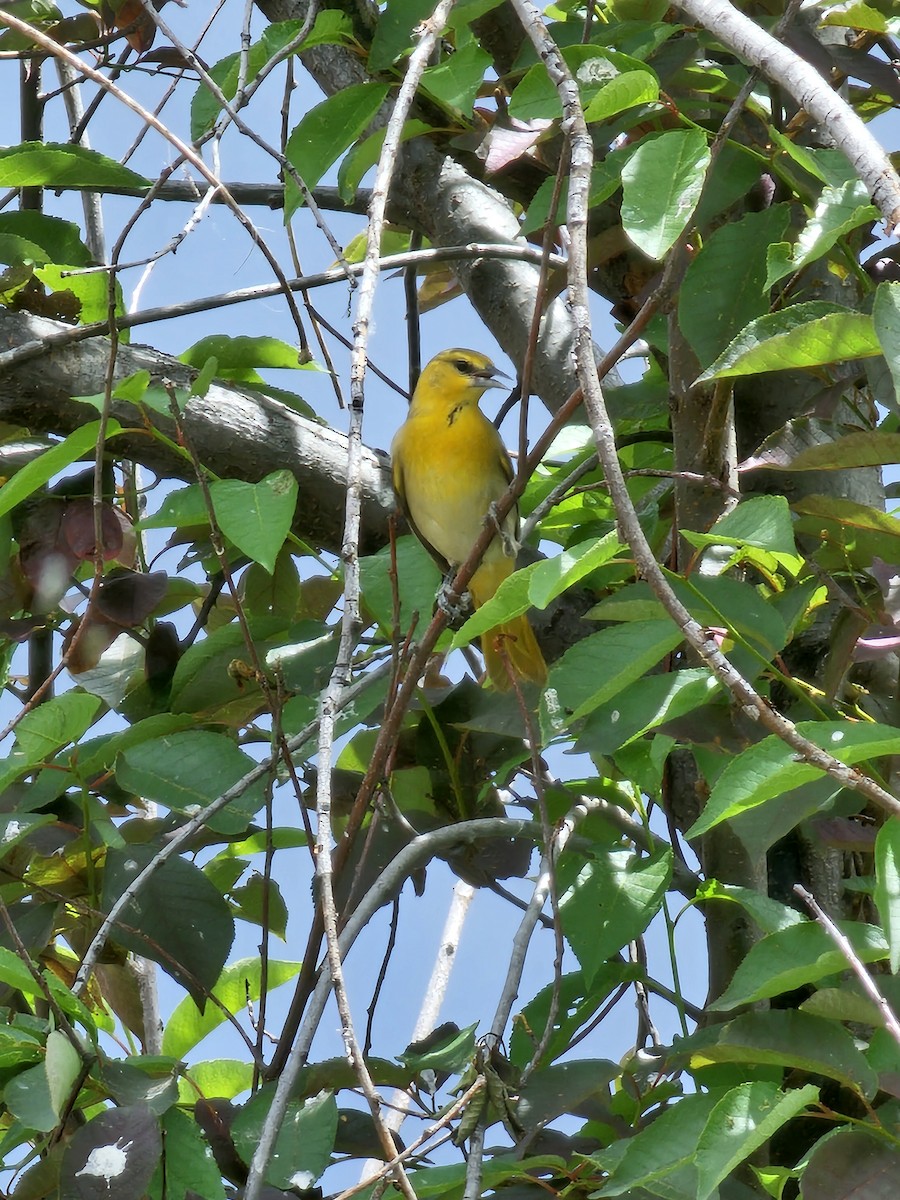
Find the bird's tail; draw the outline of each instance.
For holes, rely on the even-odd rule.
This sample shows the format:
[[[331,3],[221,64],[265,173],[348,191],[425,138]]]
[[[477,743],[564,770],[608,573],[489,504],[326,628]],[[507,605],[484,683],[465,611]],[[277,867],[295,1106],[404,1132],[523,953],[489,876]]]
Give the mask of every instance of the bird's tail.
[[[496,627],[482,635],[481,642],[488,675],[493,685],[500,691],[510,691],[511,683],[507,660],[516,679],[543,685],[547,678],[547,668],[542,653],[527,617],[523,614],[506,624]]]
[[[485,632],[480,638],[489,680],[499,691],[509,691],[512,685],[507,662],[517,680],[542,684],[547,680],[547,667],[534,633],[526,615],[522,614]],[[480,608],[496,591],[500,584],[512,571],[514,565],[508,560],[482,563],[470,582],[469,589],[476,608]]]

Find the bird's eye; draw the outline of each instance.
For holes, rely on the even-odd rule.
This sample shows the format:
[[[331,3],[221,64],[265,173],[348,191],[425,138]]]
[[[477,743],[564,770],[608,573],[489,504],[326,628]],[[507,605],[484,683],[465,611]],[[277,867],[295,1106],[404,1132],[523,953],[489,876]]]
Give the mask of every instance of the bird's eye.
[[[474,365],[467,359],[460,358],[453,361],[453,365],[461,374],[474,374]]]

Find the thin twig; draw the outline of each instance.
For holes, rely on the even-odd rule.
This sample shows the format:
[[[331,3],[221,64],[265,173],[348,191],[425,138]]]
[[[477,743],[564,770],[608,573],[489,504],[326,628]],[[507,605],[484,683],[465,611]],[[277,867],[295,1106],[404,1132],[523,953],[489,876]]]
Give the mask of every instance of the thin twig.
[[[534,822],[508,818],[481,818],[442,827],[419,836],[402,849],[387,866],[366,893],[339,935],[338,947],[342,960],[373,915],[395,892],[412,872],[451,847],[476,842],[485,837],[517,837],[534,838],[539,832]],[[277,1130],[281,1126],[300,1071],[305,1064],[331,992],[330,961],[326,958],[306,1007],[303,1020],[283,1067],[253,1161],[262,1179],[273,1149]]]
[[[367,1176],[357,1184],[339,1193],[333,1200],[348,1200],[381,1179],[385,1179],[399,1162],[406,1161],[418,1152],[422,1147],[427,1145],[438,1132],[445,1128],[460,1115],[470,1102],[485,1086],[484,1076],[480,1076],[465,1092],[434,1124],[430,1126],[413,1142],[392,1160],[386,1163],[373,1175]],[[435,1147],[448,1139],[449,1135],[435,1143]]]
[[[119,896],[100,925],[85,953],[71,989],[76,996],[82,994],[98,959],[121,914],[139,893],[152,876],[222,809],[241,796],[259,780],[268,776],[277,761],[277,756],[269,755],[208,805],[203,808],[181,827]],[[370,686],[389,673],[389,664],[383,664],[346,689],[341,698],[341,707],[348,705]],[[295,754],[317,734],[319,722],[317,718],[285,743],[288,753]]]
[[[587,283],[587,213],[593,146],[582,109],[577,84],[545,25],[538,9],[528,0],[512,0],[515,8],[560,94],[564,113],[563,123],[572,143],[567,219],[571,239],[568,277],[571,308],[577,328],[576,357],[580,387],[621,529],[633,553],[638,573],[642,575],[692,648],[737,701],[746,717],[759,723],[793,749],[802,760],[896,816],[900,814],[900,801],[856,767],[848,766],[799,733],[795,725],[770,705],[730,663],[711,636],[679,601],[656,560],[632,503],[617,455],[614,433],[600,384],[595,361]],[[702,6],[707,0],[689,0],[692,7]],[[900,215],[900,183],[898,179],[897,210]],[[686,1],[680,5],[689,11]]]
[[[0,7],[0,22],[31,39],[52,55],[66,62],[113,96],[157,131],[188,161],[202,174],[210,186],[224,192],[224,186],[195,151],[168,129],[162,121],[147,110],[132,97],[112,83],[103,73],[88,65],[65,47],[32,25],[19,19]],[[258,231],[235,202],[229,197],[229,207],[239,223],[262,253],[280,284],[289,306],[296,313],[296,306],[277,260]],[[302,327],[297,331],[302,338]]]
[[[420,38],[408,61],[406,72],[389,120],[373,186],[364,263],[354,323],[354,342],[351,365],[346,502],[342,552],[344,567],[344,599],[339,646],[335,666],[320,705],[319,756],[316,796],[317,820],[316,882],[333,990],[340,1017],[346,1053],[364,1093],[383,1149],[391,1160],[398,1155],[393,1136],[382,1117],[378,1095],[356,1035],[342,969],[333,879],[331,802],[333,754],[337,704],[349,681],[353,650],[360,627],[360,585],[358,552],[361,523],[361,476],[364,387],[369,329],[379,271],[380,248],[388,196],[405,120],[435,43],[444,26],[454,0],[441,0],[430,19],[419,26]],[[250,1167],[245,1200],[257,1200],[265,1179],[269,1159],[284,1116],[273,1103]],[[402,1164],[397,1163],[392,1178],[408,1200],[416,1200]]]
[[[284,287],[279,283],[258,285],[212,296],[198,298],[118,316],[116,325],[121,330],[279,295]],[[401,268],[414,262],[498,259],[531,262],[540,260],[540,250],[527,246],[480,243],[473,243],[465,246],[434,248],[395,254],[379,259],[379,270],[386,271]],[[79,326],[65,327],[43,339],[37,339],[0,354],[0,371],[45,355],[49,349],[107,334],[108,328],[106,320]],[[286,281],[286,286],[293,291],[310,290],[345,281],[345,273],[337,268]],[[348,270],[351,275],[362,274],[366,264],[350,264]],[[109,269],[104,267],[77,269],[72,275]]]
[[[881,993],[873,979],[846,936],[822,908],[812,894],[800,884],[795,884],[793,888],[794,893],[803,900],[813,914],[816,921],[834,942],[859,980],[862,987],[868,997],[877,1007],[881,1013],[886,1029],[896,1043],[900,1046],[900,1021],[885,997]]]

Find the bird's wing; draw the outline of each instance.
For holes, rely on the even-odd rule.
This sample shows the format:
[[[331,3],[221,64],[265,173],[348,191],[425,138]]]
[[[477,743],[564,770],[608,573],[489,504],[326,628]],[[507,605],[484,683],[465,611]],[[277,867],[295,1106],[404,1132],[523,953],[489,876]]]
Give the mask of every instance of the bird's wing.
[[[401,427],[394,439],[391,448],[393,485],[400,509],[414,535],[432,557],[442,574],[446,576],[450,572],[451,566],[446,559],[424,536],[413,520],[407,501],[405,483],[403,472],[404,448],[404,427]]]

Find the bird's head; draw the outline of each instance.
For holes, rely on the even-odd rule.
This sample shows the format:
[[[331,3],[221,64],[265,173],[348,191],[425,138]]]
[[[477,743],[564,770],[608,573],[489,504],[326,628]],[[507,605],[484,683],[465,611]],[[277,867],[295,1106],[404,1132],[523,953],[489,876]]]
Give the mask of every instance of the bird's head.
[[[470,399],[476,403],[486,389],[493,388],[506,388],[501,379],[503,374],[488,357],[476,351],[458,348],[452,348],[439,352],[423,369],[416,390],[415,399],[420,402],[442,399],[456,403]]]

